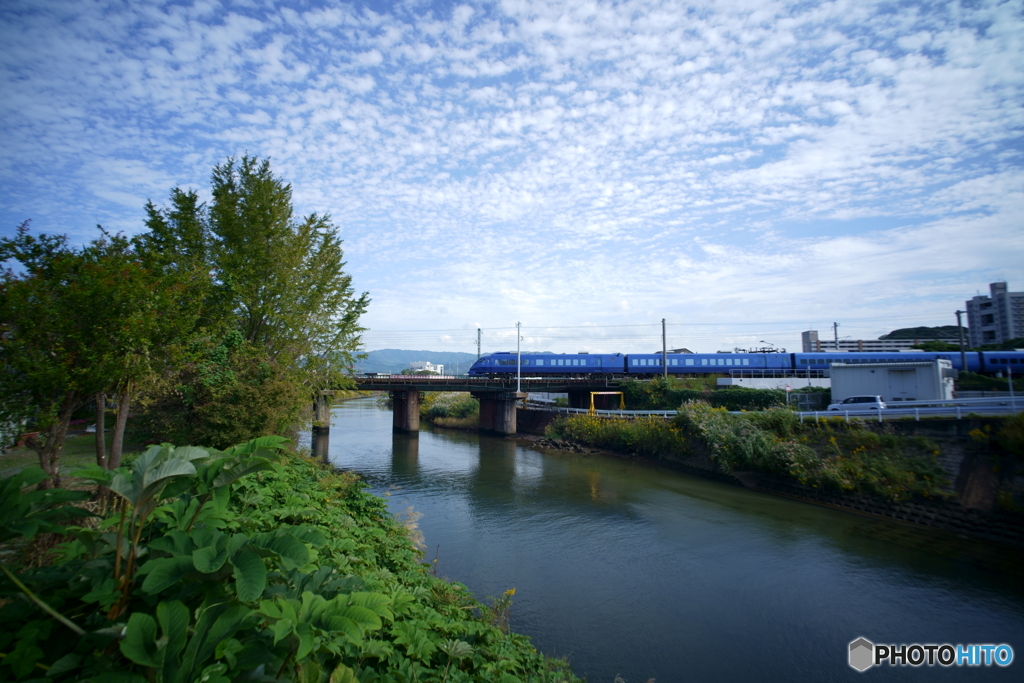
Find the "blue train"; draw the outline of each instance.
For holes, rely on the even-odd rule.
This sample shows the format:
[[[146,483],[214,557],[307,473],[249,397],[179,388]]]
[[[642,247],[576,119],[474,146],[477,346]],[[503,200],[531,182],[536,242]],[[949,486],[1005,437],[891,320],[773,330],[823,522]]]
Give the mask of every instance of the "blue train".
[[[960,352],[786,353],[762,353],[667,354],[668,373],[681,375],[718,373],[727,374],[733,371],[769,371],[793,373],[828,370],[830,363],[911,362],[938,359],[950,360],[954,369],[962,370]],[[663,375],[663,354],[593,354],[585,353],[569,354],[535,353],[522,353],[522,376],[583,376],[604,375],[650,377]],[[1024,374],[1024,352],[1018,351],[966,352],[967,372],[993,374],[1010,372]],[[517,371],[517,355],[513,351],[483,355],[469,370],[469,375],[495,377],[515,375]]]

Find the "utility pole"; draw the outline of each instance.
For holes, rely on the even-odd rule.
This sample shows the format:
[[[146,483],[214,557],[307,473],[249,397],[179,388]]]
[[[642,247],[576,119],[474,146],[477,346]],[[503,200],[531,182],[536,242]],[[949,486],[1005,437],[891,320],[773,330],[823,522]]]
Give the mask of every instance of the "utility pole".
[[[663,356],[663,377],[667,380],[668,371],[667,368],[667,354],[666,331],[666,321],[663,317],[661,321],[662,325]]]
[[[1011,414],[1016,414],[1016,407],[1014,393],[1013,389],[1012,368],[1007,366],[1008,385],[1010,394],[1011,408]]]
[[[964,311],[959,310],[955,311],[957,319],[957,323],[959,340],[959,344],[961,360],[961,372],[966,372],[967,370],[963,329],[961,321],[961,315],[965,313]]]
[[[477,342],[478,361],[481,357],[481,330],[482,329],[478,328],[477,333]]]
[[[834,349],[837,353],[839,351],[838,342],[838,329],[839,323],[834,321],[833,325],[834,331]]]
[[[517,394],[521,392],[521,338],[521,322],[516,322],[517,332]]]

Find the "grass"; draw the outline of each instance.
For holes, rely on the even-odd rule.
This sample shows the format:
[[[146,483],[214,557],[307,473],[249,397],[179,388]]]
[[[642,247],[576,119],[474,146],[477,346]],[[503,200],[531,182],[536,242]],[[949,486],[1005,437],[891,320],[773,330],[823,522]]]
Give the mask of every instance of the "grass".
[[[936,459],[942,448],[928,438],[876,431],[860,423],[848,423],[841,419],[801,424],[797,415],[783,408],[734,415],[704,403],[691,403],[683,406],[673,421],[652,419],[612,420],[580,415],[558,418],[547,428],[550,436],[643,456],[684,460],[704,452],[727,472],[754,470],[789,477],[809,486],[868,493],[892,500],[904,500],[911,497],[946,498],[950,496],[948,477]]]
[[[95,462],[95,434],[75,432],[66,439],[60,461],[62,475]],[[11,476],[27,466],[39,466],[39,459],[36,452],[26,447],[12,447],[0,456],[0,476],[6,477]],[[141,446],[127,444],[123,447],[125,455],[132,451],[141,450]],[[105,434],[106,440],[106,451],[109,456],[111,445],[112,435],[110,431]]]

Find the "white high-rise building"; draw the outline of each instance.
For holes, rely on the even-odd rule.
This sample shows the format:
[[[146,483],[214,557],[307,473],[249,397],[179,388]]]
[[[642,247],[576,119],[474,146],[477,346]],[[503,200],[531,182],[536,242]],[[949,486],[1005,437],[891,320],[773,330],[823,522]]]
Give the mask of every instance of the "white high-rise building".
[[[990,296],[977,295],[966,302],[967,318],[967,326],[969,330],[970,346],[975,347],[988,344],[1001,344],[1012,339],[1024,337],[1024,292],[1009,292],[1007,282],[990,283]]]

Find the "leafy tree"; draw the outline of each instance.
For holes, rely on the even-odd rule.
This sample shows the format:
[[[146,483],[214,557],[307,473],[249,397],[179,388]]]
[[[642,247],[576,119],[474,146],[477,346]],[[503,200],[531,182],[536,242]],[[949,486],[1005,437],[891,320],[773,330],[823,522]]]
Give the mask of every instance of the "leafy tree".
[[[125,237],[105,233],[82,248],[71,247],[65,236],[30,235],[27,221],[20,226],[15,237],[0,239],[0,259],[18,264],[0,274],[0,391],[5,421],[14,426],[30,420],[41,435],[27,444],[38,452],[41,467],[50,478],[43,485],[59,486],[59,460],[73,411],[107,391],[117,392],[120,404],[112,451],[109,466],[117,467],[132,385],[152,371],[153,348],[163,348],[181,320],[172,306],[176,289],[169,283],[156,277],[138,261]]]
[[[360,342],[359,318],[370,302],[367,293],[356,296],[344,266],[342,244],[329,217],[313,214],[298,220],[293,215],[291,187],[273,174],[268,161],[246,156],[215,166],[211,177],[213,202],[205,206],[194,191],[172,190],[170,207],[147,206],[149,230],[136,240],[144,261],[191,283],[194,298],[204,308],[190,339],[191,354],[175,376],[154,394],[146,422],[163,438],[222,446],[256,436],[280,432],[294,426],[320,390],[352,387],[346,369],[352,367]]]

